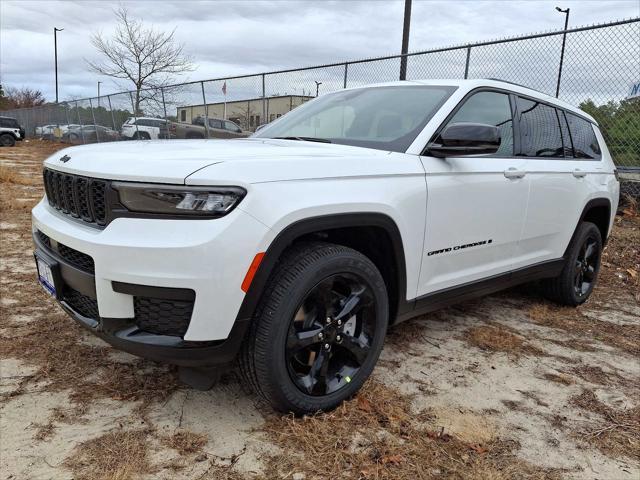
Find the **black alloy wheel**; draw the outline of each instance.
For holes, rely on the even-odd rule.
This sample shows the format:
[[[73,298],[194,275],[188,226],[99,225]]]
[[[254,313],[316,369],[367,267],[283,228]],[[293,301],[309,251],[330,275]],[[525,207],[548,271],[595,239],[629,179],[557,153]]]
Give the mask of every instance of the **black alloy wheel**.
[[[577,228],[565,253],[563,269],[557,277],[542,280],[542,290],[546,297],[553,301],[562,305],[577,306],[585,302],[590,296],[596,284],[599,270],[603,246],[602,233],[596,225],[590,222],[582,222]]]
[[[296,244],[283,253],[269,278],[238,358],[240,372],[254,391],[280,412],[292,412],[298,415],[333,409],[358,391],[372,372],[382,349],[389,320],[389,302],[385,281],[377,267],[368,257],[353,249],[342,245],[315,241]]]
[[[593,288],[600,259],[600,253],[597,239],[590,235],[582,245],[575,263],[575,277],[574,288],[577,296],[582,297],[590,293]]]
[[[334,393],[349,384],[356,375],[369,356],[376,327],[377,314],[372,290],[365,279],[353,274],[342,273],[330,276],[315,286],[304,299],[290,324],[285,350],[288,371],[296,386],[304,393],[315,396],[320,396]]]

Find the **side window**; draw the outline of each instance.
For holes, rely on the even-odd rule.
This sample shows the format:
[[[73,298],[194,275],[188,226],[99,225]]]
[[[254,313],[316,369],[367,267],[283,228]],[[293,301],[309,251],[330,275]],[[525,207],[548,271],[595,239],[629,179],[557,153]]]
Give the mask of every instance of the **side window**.
[[[518,97],[518,110],[521,141],[521,151],[520,155],[531,157],[564,157],[564,149],[558,116],[555,108],[549,106],[538,102]]]
[[[212,128],[218,129],[222,129],[222,123],[220,120],[214,119],[210,119],[209,122],[209,127]]]
[[[230,121],[224,121],[224,123],[225,129],[234,132],[239,133],[241,130],[237,125]]]
[[[492,125],[499,128],[501,139],[501,143],[498,151],[494,154],[488,156],[512,156],[514,147],[513,140],[513,128],[512,115],[509,97],[507,94],[492,92],[480,92],[471,96],[454,115],[448,124],[459,123],[480,123]]]
[[[597,160],[601,159],[601,151],[591,123],[577,116],[567,112],[566,115],[573,143],[575,157],[579,159],[593,159]]]

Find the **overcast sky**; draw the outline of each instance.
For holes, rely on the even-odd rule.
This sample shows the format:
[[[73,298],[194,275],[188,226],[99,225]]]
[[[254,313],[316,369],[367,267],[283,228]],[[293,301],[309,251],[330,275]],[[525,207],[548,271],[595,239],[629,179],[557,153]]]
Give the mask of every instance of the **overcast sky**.
[[[123,2],[133,15],[165,31],[177,27],[176,38],[185,45],[185,52],[192,56],[196,70],[176,80],[195,80],[325,63],[397,53],[401,42],[404,1],[270,1],[202,2],[149,0]],[[97,80],[102,80],[102,94],[131,88],[89,71],[84,59],[97,60],[97,54],[90,43],[91,34],[98,31],[108,34],[114,29],[114,10],[119,2],[1,0],[0,5],[0,80],[3,86],[28,86],[42,90],[48,100],[54,100],[53,27],[65,28],[58,36],[60,98],[95,96]],[[410,51],[562,28],[565,16],[555,11],[555,5],[571,8],[570,27],[640,16],[640,2],[636,0],[549,1],[545,0],[506,1],[413,0]]]

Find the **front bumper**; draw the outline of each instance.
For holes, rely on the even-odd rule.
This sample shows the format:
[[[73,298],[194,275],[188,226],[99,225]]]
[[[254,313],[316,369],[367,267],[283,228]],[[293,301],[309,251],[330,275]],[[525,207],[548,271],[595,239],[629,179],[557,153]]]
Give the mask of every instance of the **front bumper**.
[[[248,320],[242,319],[235,322],[227,339],[218,341],[206,341],[202,342],[184,341],[180,336],[155,334],[144,330],[136,322],[136,318],[105,318],[90,313],[95,302],[95,277],[64,256],[60,253],[58,243],[54,249],[49,239],[43,240],[44,236],[36,231],[33,237],[35,248],[35,256],[46,260],[48,264],[55,266],[54,273],[57,293],[56,299],[65,311],[78,323],[116,348],[135,355],[161,362],[190,367],[208,366],[232,362],[239,348],[248,324]],[[157,298],[170,299],[184,294],[185,290],[148,287],[114,283],[112,287],[116,290],[125,290],[134,295],[153,295]],[[83,301],[77,302],[78,296],[84,297]],[[68,296],[69,292],[74,292],[72,296]]]
[[[239,209],[225,217],[209,221],[141,219],[116,219],[102,231],[85,225],[53,210],[44,199],[33,209],[33,226],[36,251],[43,252],[60,265],[64,285],[86,297],[93,297],[95,305],[93,309],[78,308],[63,298],[58,299],[63,307],[77,321],[116,347],[134,354],[181,365],[202,365],[226,361],[236,351],[248,319],[236,318],[245,294],[240,287],[245,274],[269,229]],[[140,297],[162,297],[161,292],[193,292],[192,307],[186,330],[182,335],[156,335],[136,327],[136,299]],[[38,231],[50,238],[54,245],[62,245],[92,259],[92,270],[81,271],[41,240]]]
[[[111,345],[118,349],[134,355],[160,362],[189,367],[209,366],[231,362],[235,357],[239,349],[248,325],[248,321],[242,320],[235,323],[227,340],[214,342],[187,342],[177,337],[149,334],[131,325],[128,320],[103,318],[97,319],[85,317],[74,310],[64,301],[59,301],[62,308],[78,323]]]

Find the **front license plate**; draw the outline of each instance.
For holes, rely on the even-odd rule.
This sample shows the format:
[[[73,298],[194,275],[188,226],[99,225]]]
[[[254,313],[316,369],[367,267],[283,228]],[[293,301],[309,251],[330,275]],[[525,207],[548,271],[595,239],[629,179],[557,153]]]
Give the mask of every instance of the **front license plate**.
[[[39,282],[46,292],[55,297],[56,295],[56,291],[55,284],[51,267],[47,262],[36,255],[36,262]]]

